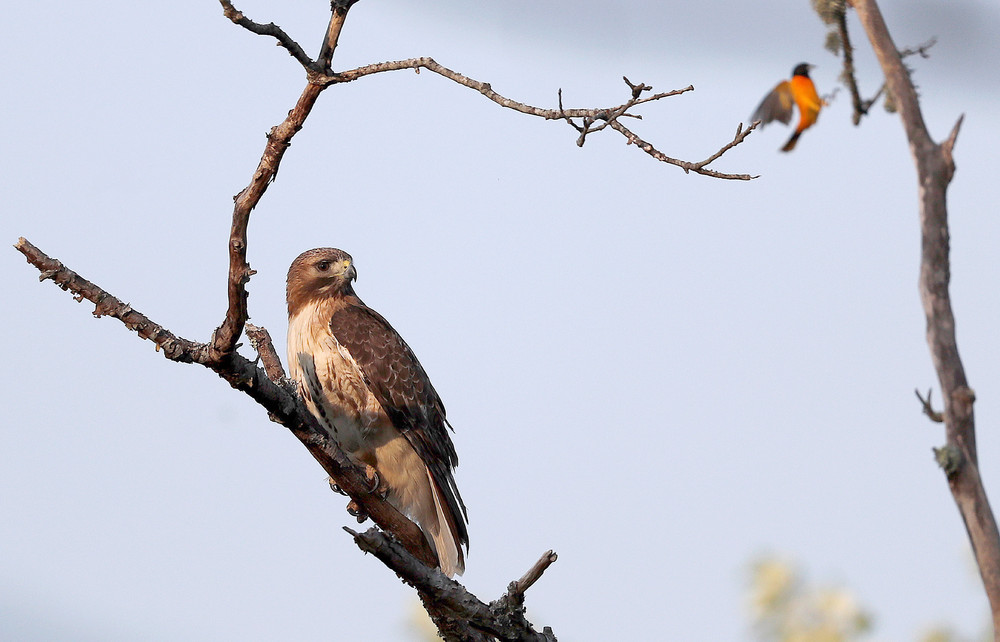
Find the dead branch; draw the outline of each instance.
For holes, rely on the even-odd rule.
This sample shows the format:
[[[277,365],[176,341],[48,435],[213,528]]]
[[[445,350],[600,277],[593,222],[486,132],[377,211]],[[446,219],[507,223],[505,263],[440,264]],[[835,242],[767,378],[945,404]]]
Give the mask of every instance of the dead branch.
[[[853,62],[853,47],[851,43],[847,26],[846,10],[837,13],[837,26],[841,48],[843,55],[843,69],[841,78],[848,88],[852,98],[853,112],[852,121],[855,126],[859,125],[863,115],[867,114],[868,110],[875,99],[866,102],[862,101],[855,76],[855,70]]]
[[[565,120],[581,134],[576,145],[583,146],[586,135],[610,127],[625,136],[629,144],[635,144],[656,159],[682,168],[686,173],[691,172],[715,178],[734,180],[751,180],[757,177],[746,174],[730,174],[707,169],[707,165],[716,160],[746,137],[755,127],[749,127],[734,141],[722,146],[720,150],[704,161],[698,162],[683,161],[666,156],[621,125],[619,119],[623,117],[642,119],[641,115],[629,113],[631,107],[693,91],[693,86],[640,97],[643,92],[652,90],[651,86],[643,84],[635,85],[625,78],[632,94],[631,98],[621,105],[605,108],[565,109],[562,104],[562,90],[558,90],[559,108],[549,109],[528,105],[508,98],[496,92],[489,83],[473,79],[441,65],[428,56],[373,64],[346,71],[324,76],[314,76],[313,82],[333,84],[350,82],[369,75],[406,69],[426,69],[480,93],[500,106],[525,114],[551,120]],[[572,119],[580,119],[580,124],[575,123]]]
[[[932,422],[939,423],[944,423],[944,414],[934,410],[931,400],[932,390],[929,389],[926,398],[921,395],[919,390],[915,389],[915,393],[918,399],[921,403],[923,412]]]
[[[558,559],[558,555],[554,551],[550,550],[541,556],[539,560],[519,579],[510,585],[509,592],[522,595],[536,582],[540,579],[545,570]]]
[[[364,472],[353,465],[308,411],[286,379],[279,358],[265,330],[248,325],[247,284],[254,273],[247,260],[249,216],[277,174],[283,155],[311,112],[320,94],[328,87],[374,74],[401,69],[426,69],[475,90],[502,107],[551,120],[565,120],[581,133],[580,145],[587,134],[611,127],[654,158],[696,173],[714,177],[747,180],[753,177],[712,171],[705,167],[744,139],[754,127],[737,130],[737,137],[703,162],[692,163],[667,157],[620,124],[622,118],[642,118],[631,110],[646,103],[692,91],[693,87],[653,94],[650,86],[627,81],[632,96],[618,107],[591,109],[563,109],[543,109],[523,104],[494,92],[489,84],[463,76],[427,58],[375,64],[340,73],[333,72],[331,66],[347,13],[358,0],[332,0],[330,19],[317,57],[314,61],[291,36],[275,24],[254,22],[237,10],[230,0],[220,0],[224,15],[235,24],[255,34],[273,38],[307,71],[307,84],[285,119],[269,131],[265,148],[248,185],[235,196],[228,247],[229,257],[227,307],[224,319],[206,344],[181,338],[50,257],[23,238],[15,246],[42,275],[73,294],[77,301],[87,300],[95,304],[94,315],[118,318],[132,331],[151,342],[170,360],[209,367],[234,388],[250,396],[298,438],[344,492],[386,532],[373,529],[355,538],[364,549],[373,553],[417,589],[446,639],[555,640],[550,628],[537,633],[524,617],[524,593],[557,557],[550,550],[523,578],[511,584],[505,596],[485,606],[435,569],[436,559],[418,527],[370,490],[370,483]],[[237,353],[242,334],[247,334],[264,368]],[[445,599],[453,594],[462,596],[462,611],[454,599]]]
[[[215,371],[233,387],[247,394],[259,403],[280,423],[289,429],[304,445],[342,489],[361,505],[378,525],[392,533],[415,558],[433,566],[437,560],[418,527],[377,495],[370,492],[371,485],[363,471],[351,463],[299,400],[298,395],[271,378],[253,362],[234,352],[223,362],[212,359],[210,345],[180,338],[119,299],[47,255],[22,237],[15,246],[40,273],[40,280],[50,279],[62,289],[71,292],[78,301],[85,299],[95,304],[94,315],[116,317],[130,330],[153,343],[170,360],[183,363],[198,363]]]
[[[701,162],[695,162],[683,161],[669,157],[658,150],[651,144],[643,140],[628,129],[616,119],[610,122],[611,127],[623,134],[630,144],[634,144],[640,149],[659,161],[678,166],[686,172],[692,172],[716,178],[739,180],[751,180],[758,177],[745,174],[725,174],[705,167],[727,151],[739,144],[758,126],[757,121],[744,130],[742,123],[738,125],[734,139],[723,146],[720,150]]]
[[[329,74],[333,56],[336,49],[343,23],[346,18],[347,12],[358,0],[331,0],[331,20],[326,33],[317,61],[318,70]]]
[[[381,531],[374,529],[359,533],[345,527],[345,531],[351,534],[360,549],[375,556],[395,571],[402,580],[417,589],[427,611],[446,640],[489,640],[555,642],[556,638],[548,626],[538,633],[526,618],[523,604],[524,592],[558,556],[553,552],[548,550],[522,579],[511,583],[507,593],[499,599],[486,605],[459,583],[447,577],[439,571],[407,560],[403,549]],[[530,576],[535,577],[518,592],[513,589]]]
[[[960,118],[945,144],[939,145],[932,140],[923,119],[917,94],[900,52],[894,44],[875,0],[854,0],[853,5],[870,40],[886,79],[888,90],[896,101],[918,174],[922,244],[920,276],[920,293],[926,317],[926,337],[944,400],[945,448],[938,450],[947,453],[946,475],[950,489],[964,521],[991,606],[994,630],[1000,632],[1000,534],[979,474],[973,407],[975,396],[968,383],[957,345],[954,316],[949,293],[950,271],[950,255],[946,191],[955,171],[953,150],[960,126]],[[924,56],[927,45],[916,51]]]
[[[886,93],[887,85],[884,81],[877,91],[868,99],[862,99],[856,78],[856,73],[853,56],[854,49],[851,43],[847,22],[846,6],[832,7],[837,3],[831,3],[831,10],[826,13],[821,12],[821,17],[828,22],[832,21],[835,26],[837,39],[843,58],[843,69],[840,76],[842,82],[848,87],[852,101],[852,122],[855,126],[859,125],[863,117],[868,114],[871,108]],[[928,50],[936,44],[936,38],[931,39],[915,47],[904,48],[898,52],[901,60],[914,55],[920,55],[923,59],[928,57]],[[889,103],[891,96],[887,96],[886,109],[891,111]]]
[[[279,383],[283,382],[286,376],[278,354],[274,347],[269,332],[264,328],[247,323],[245,327],[245,332],[253,348],[258,355],[261,362],[269,379]]]
[[[229,0],[219,0],[223,7],[224,15],[234,23],[256,34],[273,37],[277,40],[279,45],[283,47],[301,64],[308,69],[312,69],[315,64],[308,56],[299,44],[278,26],[273,23],[263,24],[255,22],[245,17],[243,13],[235,9]]]
[[[199,363],[214,370],[235,388],[248,394],[269,411],[274,419],[288,428],[309,450],[343,491],[356,500],[375,522],[389,533],[373,528],[360,535],[346,527],[362,550],[373,554],[417,590],[426,608],[446,640],[525,640],[552,641],[556,639],[549,627],[538,633],[524,616],[524,593],[558,557],[550,550],[520,580],[513,582],[504,596],[488,605],[481,602],[459,583],[447,577],[436,568],[437,559],[417,527],[376,494],[369,493],[370,483],[364,473],[351,463],[295,395],[252,362],[235,353],[224,367],[211,361],[208,345],[180,338],[104,290],[48,256],[22,237],[15,246],[40,272],[40,280],[51,280],[62,289],[71,292],[78,301],[85,299],[95,304],[94,316],[110,316],[121,320],[128,329],[149,340],[171,360],[186,363]],[[248,326],[252,341],[262,346],[261,361],[278,360],[265,330]]]

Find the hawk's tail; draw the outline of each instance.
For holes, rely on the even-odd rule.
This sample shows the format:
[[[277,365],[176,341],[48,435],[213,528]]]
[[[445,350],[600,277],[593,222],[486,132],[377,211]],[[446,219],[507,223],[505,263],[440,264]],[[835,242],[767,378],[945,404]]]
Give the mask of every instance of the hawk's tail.
[[[438,557],[440,569],[448,576],[463,575],[465,568],[465,562],[456,519],[449,507],[430,471],[426,471],[433,499],[435,511],[435,519],[429,524],[421,524],[421,528],[432,545]]]
[[[376,450],[378,464],[377,469],[389,490],[388,501],[394,506],[418,524],[428,543],[437,555],[441,570],[450,577],[464,572],[465,562],[462,547],[468,540],[461,514],[461,503],[456,490],[452,487],[442,491],[433,474],[406,439],[401,436],[387,442]],[[455,501],[449,502],[448,491],[452,491]]]

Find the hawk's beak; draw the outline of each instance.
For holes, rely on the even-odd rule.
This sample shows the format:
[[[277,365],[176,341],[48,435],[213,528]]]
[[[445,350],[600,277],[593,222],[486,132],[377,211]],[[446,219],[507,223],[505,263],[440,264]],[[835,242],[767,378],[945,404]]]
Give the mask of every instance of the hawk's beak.
[[[348,267],[345,275],[349,282],[357,280],[357,272],[355,267],[352,262]]]

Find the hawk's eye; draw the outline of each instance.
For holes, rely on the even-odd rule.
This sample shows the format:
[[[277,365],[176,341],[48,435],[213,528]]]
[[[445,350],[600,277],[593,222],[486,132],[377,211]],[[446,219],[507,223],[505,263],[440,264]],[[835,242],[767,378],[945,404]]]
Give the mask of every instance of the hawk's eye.
[[[322,272],[325,272],[329,270],[331,263],[327,260],[322,260],[316,264],[317,269]]]

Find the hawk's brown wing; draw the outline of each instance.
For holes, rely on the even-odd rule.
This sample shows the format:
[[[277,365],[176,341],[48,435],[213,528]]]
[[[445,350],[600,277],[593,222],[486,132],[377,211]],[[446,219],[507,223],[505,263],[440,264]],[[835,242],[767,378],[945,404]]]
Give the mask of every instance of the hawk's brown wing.
[[[359,304],[350,304],[333,313],[329,327],[339,343],[348,350],[364,377],[366,383],[393,423],[405,437],[424,462],[444,496],[455,522],[456,531],[461,543],[468,545],[467,513],[451,472],[458,463],[458,457],[449,435],[444,406],[424,370],[408,345],[383,317],[356,299]]]

